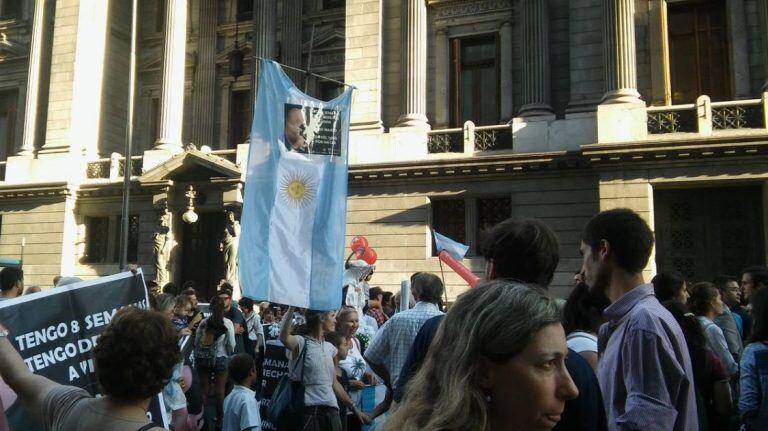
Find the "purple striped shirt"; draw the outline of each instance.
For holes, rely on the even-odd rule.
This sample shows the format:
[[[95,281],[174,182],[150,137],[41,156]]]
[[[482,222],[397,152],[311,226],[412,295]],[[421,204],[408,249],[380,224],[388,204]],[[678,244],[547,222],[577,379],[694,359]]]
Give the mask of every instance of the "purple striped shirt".
[[[604,313],[607,322],[600,328],[598,340],[599,356],[598,377],[604,400],[609,430],[641,430],[646,431],[665,430],[698,430],[698,422],[691,361],[682,331],[675,319],[657,300],[651,284],[644,284],[628,292],[607,308]]]

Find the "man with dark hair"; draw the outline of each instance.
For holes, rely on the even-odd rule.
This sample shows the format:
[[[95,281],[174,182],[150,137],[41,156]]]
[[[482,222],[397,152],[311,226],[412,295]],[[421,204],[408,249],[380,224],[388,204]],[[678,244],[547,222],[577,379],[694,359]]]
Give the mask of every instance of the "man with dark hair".
[[[159,313],[128,307],[117,312],[99,337],[93,353],[96,374],[103,396],[95,399],[85,389],[58,384],[45,377],[33,374],[8,339],[9,332],[0,325],[0,375],[34,415],[42,420],[44,430],[88,430],[97,429],[120,430],[163,430],[152,426],[146,415],[151,398],[160,392],[170,378],[179,354],[176,333],[168,318]]]
[[[551,282],[559,260],[559,245],[555,233],[545,224],[537,219],[512,217],[493,227],[487,234],[482,247],[482,253],[486,261],[486,279],[491,280],[501,278],[514,279],[536,284],[542,287],[548,286]]]
[[[738,364],[743,348],[743,344],[741,336],[743,329],[738,328],[742,325],[742,318],[731,310],[732,304],[739,304],[739,287],[734,277],[721,275],[713,278],[713,283],[717,288],[720,293],[722,302],[727,306],[723,307],[723,312],[712,321],[723,331],[728,349]]]
[[[169,294],[175,296],[176,296],[180,293],[181,289],[175,284],[171,282],[169,282],[164,285],[162,289],[162,293]]]
[[[228,366],[229,376],[235,385],[224,401],[223,410],[222,431],[232,431],[261,430],[261,420],[255,392],[250,389],[256,377],[255,363],[251,356],[242,353],[234,355],[230,360]]]
[[[586,283],[593,289],[605,292],[612,304],[603,312],[607,321],[600,329],[598,340],[600,359],[598,366],[598,377],[604,400],[610,430],[636,430],[651,429],[680,431],[698,429],[698,422],[693,374],[690,357],[682,330],[675,319],[656,299],[653,285],[644,283],[642,272],[649,260],[653,246],[653,235],[648,225],[639,215],[628,209],[614,209],[599,213],[588,222],[582,234],[581,250]]]
[[[243,334],[245,331],[245,319],[241,311],[236,307],[232,307],[232,287],[227,283],[222,283],[219,289],[218,296],[224,305],[224,317],[232,321],[234,328],[236,345],[235,346],[234,353],[245,353],[245,348]]]
[[[757,290],[768,286],[768,268],[761,266],[751,266],[743,270],[741,276],[741,285],[743,292],[743,298],[745,302],[750,303],[751,297]]]
[[[15,298],[22,295],[24,289],[23,278],[23,273],[22,269],[15,267],[4,267],[0,272],[0,301]]]
[[[502,222],[490,230],[486,237],[482,248],[486,261],[486,275],[489,280],[500,277],[537,285],[546,288],[553,278],[559,259],[559,244],[556,234],[543,222],[529,218],[512,217]],[[581,355],[570,349],[566,362],[566,367],[579,391],[579,396],[567,402],[560,421],[554,429],[559,431],[582,430],[604,430],[606,424],[604,408],[599,386],[592,367]],[[395,387],[393,397],[394,401],[400,402],[410,378],[417,372],[426,356],[443,316],[438,316],[427,321],[417,335]]]
[[[377,325],[380,329],[388,319],[383,310],[382,304],[383,300],[383,290],[379,287],[372,287],[369,291],[369,299],[366,314],[376,320]]]
[[[437,305],[443,292],[443,285],[440,278],[430,273],[422,272],[415,274],[412,278],[412,291],[417,302],[414,308],[397,313],[383,325],[371,341],[364,354],[365,358],[374,372],[384,380],[389,388],[396,382],[415,337],[424,322],[433,317],[443,314]]]

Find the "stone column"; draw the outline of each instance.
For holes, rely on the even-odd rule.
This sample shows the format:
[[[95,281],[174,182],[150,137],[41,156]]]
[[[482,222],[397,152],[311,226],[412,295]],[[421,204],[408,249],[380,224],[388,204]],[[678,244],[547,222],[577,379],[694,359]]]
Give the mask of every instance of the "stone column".
[[[447,127],[449,124],[450,107],[449,88],[451,65],[450,60],[448,31],[444,28],[436,30],[435,45],[435,70],[436,74],[435,79],[435,126],[438,128]]]
[[[426,0],[402,0],[401,19],[402,48],[401,55],[402,85],[401,102],[401,115],[397,122],[396,127],[416,127],[429,128],[426,112],[427,39],[427,11]]]
[[[276,55],[276,42],[277,0],[254,0],[253,15],[252,50],[252,55],[255,56],[270,59],[275,59]],[[258,59],[252,59],[251,88],[252,88],[251,97],[252,101],[255,102],[256,92],[258,85]],[[256,106],[253,102],[251,106]]]
[[[163,65],[162,80],[160,125],[159,138],[155,145],[155,149],[177,152],[182,152],[182,134],[184,103],[185,60],[187,13],[187,0],[166,0]]]
[[[193,129],[192,134],[194,143],[199,146],[204,145],[215,147],[213,140],[214,134],[214,113],[216,78],[216,38],[217,0],[200,0],[200,8],[198,54],[198,61],[196,68],[195,90],[193,94]]]
[[[602,104],[623,103],[642,103],[637,87],[635,29],[634,15],[635,11],[635,0],[604,0],[604,40],[605,72],[605,93],[602,100]]]
[[[549,47],[549,24],[548,1],[534,0],[522,0],[523,42],[523,79],[522,106],[519,113],[521,117],[548,116],[553,115],[553,110],[550,104],[550,70]]]
[[[35,150],[35,140],[37,133],[38,105],[41,87],[41,77],[43,42],[43,34],[46,23],[45,11],[46,5],[46,0],[36,0],[35,5],[30,46],[29,63],[26,93],[26,106],[25,113],[22,145],[19,152],[20,156],[29,156],[33,154]]]
[[[300,69],[302,68],[302,34],[303,0],[283,0],[283,28],[282,63],[289,66]],[[291,77],[294,83],[298,85],[302,82],[303,74],[297,71],[286,69],[286,73]]]
[[[501,102],[500,121],[504,123],[512,120],[513,114],[512,58],[512,26],[510,21],[504,21],[499,29],[500,49],[500,96]]]

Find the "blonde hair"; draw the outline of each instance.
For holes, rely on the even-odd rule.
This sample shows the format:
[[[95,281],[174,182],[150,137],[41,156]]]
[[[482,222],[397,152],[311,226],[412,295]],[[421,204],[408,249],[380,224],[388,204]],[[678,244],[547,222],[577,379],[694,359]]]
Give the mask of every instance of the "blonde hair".
[[[421,368],[406,388],[402,404],[389,418],[384,429],[391,431],[416,431],[425,429],[439,431],[459,430],[486,431],[490,429],[489,409],[484,390],[479,385],[481,358],[503,365],[526,348],[537,332],[547,325],[559,323],[561,319],[560,309],[555,300],[540,288],[503,280],[496,280],[484,283],[460,296],[441,324]]]

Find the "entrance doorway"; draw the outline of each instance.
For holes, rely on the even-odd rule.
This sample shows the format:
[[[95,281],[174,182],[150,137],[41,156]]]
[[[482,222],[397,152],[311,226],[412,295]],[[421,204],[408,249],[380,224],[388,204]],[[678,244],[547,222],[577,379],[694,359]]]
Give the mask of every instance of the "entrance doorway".
[[[722,274],[737,276],[742,269],[751,265],[765,264],[762,186],[746,186],[676,190],[658,190],[654,192],[656,239],[656,262],[659,271],[678,271],[689,281],[711,281],[713,277]]]
[[[225,214],[221,211],[211,213],[199,213],[198,222],[189,224],[184,222],[183,227],[181,269],[182,283],[191,280],[195,281],[199,288],[198,294],[200,302],[207,302],[215,293],[215,289],[219,281],[224,278],[224,269],[223,254],[218,247],[223,236],[225,221]]]

